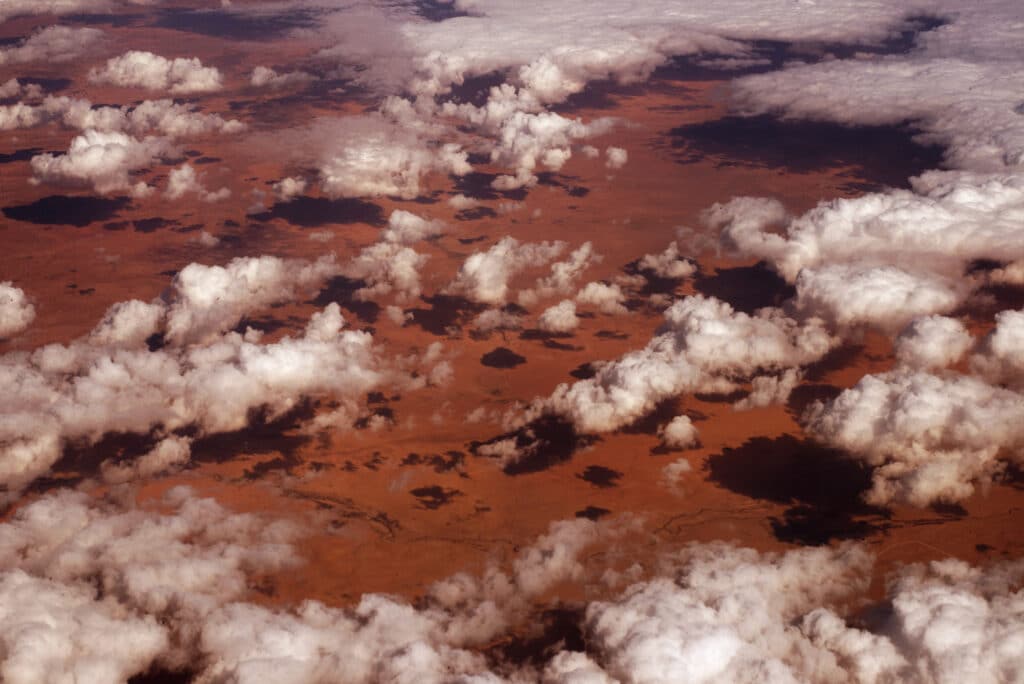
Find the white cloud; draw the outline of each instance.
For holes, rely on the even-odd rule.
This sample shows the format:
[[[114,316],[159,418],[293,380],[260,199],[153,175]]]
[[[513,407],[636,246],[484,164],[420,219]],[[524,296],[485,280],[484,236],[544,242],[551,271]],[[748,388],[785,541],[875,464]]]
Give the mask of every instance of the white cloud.
[[[393,211],[389,216],[387,228],[382,235],[383,240],[407,245],[440,235],[444,230],[444,223],[437,220],[428,220],[407,211],[398,209]]]
[[[175,150],[172,144],[165,139],[149,137],[140,140],[119,132],[103,132],[89,129],[73,139],[67,152],[61,155],[46,153],[32,157],[31,164],[34,181],[74,187],[88,187],[100,194],[128,191],[138,194],[146,194],[147,186],[141,181],[133,183],[129,172],[149,167],[156,160],[171,156]]]
[[[10,281],[0,282],[0,340],[12,337],[25,330],[35,318],[35,308],[21,289],[15,286]]]
[[[145,51],[132,50],[108,60],[104,67],[91,70],[89,74],[90,82],[165,91],[175,95],[182,95],[212,92],[222,89],[222,76],[216,68],[204,66],[197,58],[180,58],[170,59]]]
[[[984,338],[977,353],[971,357],[971,368],[991,382],[1007,385],[1019,391],[1024,389],[1024,311],[1004,311],[996,315],[994,329]]]
[[[392,293],[401,302],[417,297],[421,294],[420,271],[429,259],[429,255],[421,254],[409,247],[393,242],[378,242],[361,250],[359,254],[343,267],[343,271],[347,276],[365,281],[366,285],[356,292],[356,297],[360,299],[375,299]]]
[[[446,288],[449,293],[462,295],[471,300],[486,304],[499,305],[504,303],[508,295],[510,279],[518,273],[528,268],[540,266],[557,257],[565,249],[565,243],[561,242],[521,243],[513,237],[504,237],[486,251],[474,253],[464,261],[456,277]]]
[[[873,486],[866,498],[874,504],[901,503],[923,506],[935,502],[957,502],[970,496],[978,485],[986,485],[1003,469],[1006,460],[1017,460],[1024,445],[1024,395],[990,385],[974,377],[951,374],[935,375],[919,371],[901,370],[878,375],[869,375],[828,403],[813,405],[805,417],[807,433],[824,443],[847,451],[851,456],[873,467]]]
[[[194,168],[187,163],[179,167],[171,170],[168,177],[168,183],[164,195],[168,200],[176,200],[188,194],[195,194],[202,202],[217,202],[225,200],[231,196],[231,191],[226,186],[214,192],[208,191],[202,184]]]
[[[0,65],[33,62],[64,63],[78,58],[97,47],[99,43],[105,36],[103,31],[93,28],[75,28],[57,25],[51,25],[37,31],[14,47],[0,48]],[[0,7],[0,17],[4,11]]]
[[[665,445],[671,448],[678,448],[685,449],[695,446],[699,440],[699,433],[689,417],[685,415],[678,415],[665,425],[659,429],[659,435]]]
[[[913,320],[897,337],[894,344],[894,352],[898,362],[907,366],[924,370],[943,368],[958,362],[974,344],[974,339],[959,320],[942,316],[928,316]]]
[[[579,321],[576,311],[576,304],[571,300],[564,300],[544,310],[538,318],[537,324],[539,329],[545,332],[557,334],[570,333],[578,327]]]
[[[316,80],[315,76],[305,72],[295,71],[280,73],[271,68],[263,66],[256,66],[250,76],[250,86],[262,88],[280,89],[303,86]]]
[[[605,149],[606,155],[606,166],[611,169],[620,169],[628,162],[628,154],[625,149],[617,147],[609,147]]]
[[[545,299],[557,296],[569,295],[572,291],[585,270],[593,264],[601,261],[602,257],[594,251],[592,243],[588,241],[572,252],[565,261],[554,262],[551,266],[551,271],[549,275],[538,279],[533,288],[521,291],[518,296],[518,303],[523,306],[531,306],[539,299]]]
[[[611,315],[623,315],[628,313],[628,309],[624,306],[625,295],[619,285],[615,283],[609,284],[594,281],[587,284],[576,294],[576,302],[583,305],[596,307],[603,313]]]
[[[308,183],[304,178],[298,177],[287,177],[275,183],[272,186],[276,199],[281,202],[287,202],[305,193]]]
[[[712,298],[693,296],[678,301],[665,312],[666,323],[643,349],[630,352],[614,362],[603,365],[594,377],[571,385],[561,384],[548,398],[536,401],[523,413],[522,420],[527,421],[545,413],[565,416],[582,432],[604,432],[618,429],[649,413],[661,402],[688,392],[726,392],[738,389],[738,381],[802,366],[819,359],[835,345],[836,341],[818,321],[812,319],[801,324],[787,317],[778,309],[763,308],[754,316],[734,311],[728,304]]]
[[[637,266],[640,271],[653,273],[657,277],[672,279],[682,279],[692,276],[697,270],[696,264],[682,255],[677,242],[673,240],[663,252],[654,254],[646,254],[638,261]]]

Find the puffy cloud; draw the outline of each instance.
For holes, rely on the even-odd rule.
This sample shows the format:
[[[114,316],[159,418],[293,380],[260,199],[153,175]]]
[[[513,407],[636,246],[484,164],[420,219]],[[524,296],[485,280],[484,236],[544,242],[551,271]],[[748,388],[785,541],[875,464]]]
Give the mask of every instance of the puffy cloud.
[[[167,338],[176,344],[185,344],[204,341],[234,327],[246,313],[275,304],[293,300],[300,294],[312,291],[341,271],[332,254],[312,262],[267,256],[238,258],[232,260],[225,266],[212,266],[196,263],[189,264],[175,276],[171,289],[171,303],[167,310]]]
[[[471,327],[473,331],[481,335],[486,335],[494,331],[507,330],[517,330],[523,327],[523,316],[519,314],[503,309],[493,308],[489,308],[477,315],[471,323]]]
[[[250,311],[292,298],[338,272],[331,258],[312,263],[264,257],[235,260],[224,267],[193,264],[179,272],[165,302],[126,302],[113,306],[91,334],[67,345],[51,344],[29,353],[13,353],[0,357],[0,377],[11,390],[0,402],[0,480],[11,494],[51,468],[68,441],[95,442],[109,432],[137,433],[168,441],[137,463],[117,463],[114,479],[181,464],[187,445],[174,439],[186,428],[200,435],[239,430],[248,425],[252,410],[261,409],[270,420],[294,408],[303,397],[324,396],[351,402],[390,377],[373,347],[372,337],[367,333],[342,330],[344,322],[336,303],[313,315],[302,334],[261,345],[258,332],[224,333]],[[147,346],[151,339],[164,339],[168,344],[154,351]]]
[[[421,254],[409,247],[393,242],[379,242],[365,248],[343,268],[344,273],[350,277],[365,281],[366,285],[355,292],[358,299],[372,299],[393,293],[401,302],[419,296],[421,292],[420,271],[429,259],[429,255]]]
[[[569,295],[574,288],[576,283],[583,273],[591,264],[600,262],[602,257],[594,252],[592,243],[588,241],[572,252],[566,260],[552,264],[550,274],[537,280],[533,288],[521,291],[518,296],[518,303],[523,306],[529,306],[535,303],[538,299]]]
[[[179,104],[168,99],[144,101],[134,106],[95,106],[86,99],[50,95],[44,98],[40,104],[32,105],[22,102],[0,107],[0,129],[28,128],[55,121],[69,128],[107,132],[123,132],[138,137],[153,133],[173,138],[194,137],[216,133],[233,134],[245,130],[246,126],[236,119],[227,120],[217,114],[197,112],[192,104]],[[27,96],[42,96],[37,86],[20,88]],[[11,80],[7,85],[18,82]]]
[[[181,95],[211,92],[219,90],[223,87],[221,74],[216,68],[204,66],[197,58],[182,58],[168,59],[150,52],[133,50],[114,58],[109,59],[103,67],[90,70],[89,77],[92,82],[97,83],[166,91],[172,94]]]
[[[34,83],[21,83],[17,78],[12,78],[0,85],[0,99],[17,98],[37,99],[42,97],[42,90],[40,86]]]
[[[993,382],[1009,385],[1018,390],[1024,390],[1024,311],[1004,311],[996,315],[996,326],[983,340],[979,350],[971,359],[972,369]]]
[[[73,139],[66,154],[58,155],[47,153],[33,157],[30,162],[33,174],[33,181],[76,187],[89,187],[103,195],[126,190],[138,195],[148,194],[149,188],[142,182],[132,183],[130,172],[147,167],[157,160],[171,156],[175,151],[173,146],[165,139],[149,137],[139,140],[121,132],[103,132],[89,129]]]
[[[679,448],[683,449],[695,446],[699,440],[698,430],[689,417],[685,415],[680,415],[675,417],[668,423],[659,430],[659,435],[665,445],[671,448]]]
[[[277,200],[283,202],[287,202],[301,195],[306,191],[308,183],[304,178],[298,177],[287,177],[273,184],[272,188]]]
[[[660,402],[687,392],[726,392],[738,389],[738,381],[802,366],[821,358],[837,343],[820,322],[812,319],[801,324],[787,317],[778,309],[763,308],[753,316],[733,310],[728,304],[712,298],[693,296],[677,301],[665,313],[666,323],[643,349],[630,352],[614,362],[603,365],[594,377],[571,385],[561,384],[548,398],[535,401],[523,414],[526,421],[546,413],[565,416],[582,432],[605,432],[620,428],[651,412]]]
[[[628,162],[628,154],[625,149],[617,147],[609,147],[605,149],[606,155],[606,166],[611,169],[620,169]]]
[[[968,375],[933,375],[922,371],[900,370],[878,375],[868,375],[830,402],[814,404],[805,416],[806,430],[816,439],[843,450],[874,468],[872,489],[866,494],[869,501],[880,505],[895,502],[923,506],[935,502],[957,502],[970,496],[978,484],[987,485],[1004,467],[1006,460],[1018,461],[1024,447],[1024,395],[994,386]]]
[[[556,334],[570,333],[578,327],[579,321],[576,311],[576,304],[571,300],[564,300],[543,311],[538,318],[537,324],[539,329],[545,332]]]
[[[472,209],[478,207],[481,203],[480,201],[460,193],[455,195],[454,195],[447,200],[448,204],[458,211],[462,211]]]
[[[653,273],[656,277],[671,279],[681,279],[689,277],[695,273],[697,269],[696,264],[682,255],[677,242],[673,240],[663,252],[655,254],[646,254],[637,262],[637,267],[640,271]]]
[[[250,76],[250,85],[260,88],[264,87],[275,89],[303,86],[316,80],[316,77],[309,73],[298,71],[279,73],[273,69],[263,66],[256,66]]]
[[[393,210],[388,219],[388,225],[382,236],[382,240],[403,244],[410,244],[439,235],[444,231],[444,223],[437,220],[428,220],[404,210]]]
[[[0,339],[8,338],[18,334],[27,328],[35,318],[35,309],[23,291],[10,281],[0,282]]]
[[[974,344],[974,339],[959,320],[942,316],[929,316],[913,320],[897,337],[894,344],[894,352],[897,360],[900,364],[924,370],[942,368],[952,365],[961,359]]]
[[[494,305],[503,304],[508,296],[509,280],[520,271],[547,263],[558,256],[565,248],[565,244],[561,242],[521,243],[513,237],[508,236],[503,238],[486,251],[474,253],[464,261],[456,277],[446,288],[449,293],[462,295],[474,301]]]
[[[623,315],[629,312],[625,305],[625,295],[619,285],[614,283],[610,284],[599,282],[590,282],[577,293],[576,298],[577,303],[598,308],[601,312],[611,315]]]
[[[334,122],[321,122],[319,128],[328,130],[332,141],[329,149],[320,155],[319,169],[322,190],[330,197],[361,197],[393,196],[411,200],[420,194],[420,182],[425,175],[435,172],[463,175],[473,170],[467,161],[467,155],[457,143],[434,144],[421,137],[414,128],[380,115],[367,115],[360,117],[350,117]],[[323,139],[318,139],[315,144],[322,148]]]
[[[164,195],[168,200],[176,200],[188,194],[195,194],[202,202],[217,202],[230,198],[231,192],[226,186],[215,192],[208,191],[202,184],[194,168],[188,162],[179,167],[171,170],[168,177],[168,183]]]
[[[717,544],[691,547],[676,560],[670,575],[635,585],[615,601],[591,603],[587,608],[586,631],[589,643],[605,671],[617,680],[642,683],[735,681],[812,682],[845,681],[844,673],[829,652],[815,647],[793,622],[810,610],[839,601],[855,591],[865,589],[872,559],[858,548],[796,550],[779,556]]]
[[[808,315],[818,316],[841,328],[870,325],[894,332],[915,317],[949,312],[965,299],[968,286],[954,279],[926,273],[915,274],[892,266],[872,266],[844,264],[834,264],[801,270],[796,282],[797,297],[795,304]]]
[[[42,28],[14,47],[0,48],[0,65],[42,61],[53,63],[62,63],[76,59],[95,48],[105,35],[103,31],[92,28],[75,28],[57,25]]]
[[[761,376],[754,378],[751,382],[751,392],[744,398],[733,404],[734,410],[747,410],[779,404],[784,404],[802,379],[802,375],[799,370],[791,368],[776,376]]]
[[[93,587],[86,585],[69,585],[29,575],[19,570],[0,571],[0,676],[9,684],[32,684],[36,682],[64,682],[85,681],[107,684],[116,684],[144,672],[155,659],[169,648],[168,635],[152,616],[137,617],[111,599],[97,600]]]

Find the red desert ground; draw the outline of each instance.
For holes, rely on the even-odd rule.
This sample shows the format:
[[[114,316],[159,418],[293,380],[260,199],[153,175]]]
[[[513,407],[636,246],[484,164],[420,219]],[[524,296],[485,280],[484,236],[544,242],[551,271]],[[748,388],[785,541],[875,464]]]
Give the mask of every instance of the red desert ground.
[[[1016,0],[653,0],[641,4],[603,0],[0,0],[0,648],[0,681],[24,683],[343,683],[1018,682],[1024,679],[1024,533],[1014,519],[1024,502],[1024,8]]]

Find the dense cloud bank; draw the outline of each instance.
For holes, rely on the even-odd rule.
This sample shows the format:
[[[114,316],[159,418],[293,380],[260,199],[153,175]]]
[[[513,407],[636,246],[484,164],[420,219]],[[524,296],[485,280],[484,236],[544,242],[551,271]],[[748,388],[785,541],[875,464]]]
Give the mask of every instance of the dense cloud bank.
[[[142,460],[142,469],[152,475],[164,463],[180,465],[187,447],[171,434],[186,428],[206,434],[244,429],[253,410],[262,408],[270,418],[287,413],[305,396],[325,396],[350,401],[383,382],[387,376],[368,333],[344,329],[344,320],[335,302],[312,316],[301,334],[262,344],[257,330],[231,331],[245,315],[316,290],[340,268],[331,257],[312,262],[259,257],[237,259],[224,266],[189,265],[177,275],[165,299],[148,302],[133,300],[115,304],[89,335],[65,345],[51,344],[30,352],[11,352],[0,358],[0,374],[9,390],[0,401],[0,479],[10,493],[50,470],[68,442],[95,442],[111,431],[151,434],[172,440]],[[150,348],[154,339],[166,342],[162,347]]]
[[[902,568],[890,579],[887,617],[867,630],[847,622],[855,597],[867,587],[873,558],[860,547],[820,548],[765,555],[719,542],[663,553],[648,578],[586,605],[579,622],[587,651],[554,650],[536,664],[505,659],[483,646],[523,631],[544,592],[564,580],[599,584],[600,569],[583,564],[583,551],[636,531],[631,520],[558,522],[505,566],[493,565],[481,575],[458,574],[433,584],[416,604],[368,593],[346,609],[308,601],[292,609],[269,608],[249,602],[252,582],[303,563],[294,547],[297,525],[229,511],[182,488],[175,488],[158,505],[126,510],[71,491],[48,495],[25,507],[0,527],[0,593],[3,597],[0,672],[12,684],[86,677],[99,684],[119,682],[155,667],[191,671],[199,682],[299,682],[450,681],[453,676],[480,682],[637,682],[784,681],[822,683],[943,682],[984,675],[986,681],[1012,680],[1020,675],[1021,567],[1016,563],[977,569],[953,560]]]

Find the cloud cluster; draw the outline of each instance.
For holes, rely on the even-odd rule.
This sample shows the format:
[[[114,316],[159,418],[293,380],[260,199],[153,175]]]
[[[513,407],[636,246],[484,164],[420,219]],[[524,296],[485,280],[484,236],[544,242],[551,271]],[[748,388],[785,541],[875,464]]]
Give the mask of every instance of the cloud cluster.
[[[381,237],[385,241],[408,245],[437,236],[444,232],[444,223],[438,220],[425,219],[408,211],[399,209],[394,211],[389,215],[387,227]]]
[[[507,235],[485,251],[475,253],[466,258],[455,278],[446,288],[447,293],[462,295],[473,301],[493,305],[504,304],[509,294],[509,281],[518,273],[526,269],[544,265],[556,258],[566,248],[562,241],[531,243],[523,243]]]
[[[704,392],[728,392],[740,388],[742,382],[765,375],[773,375],[811,363],[826,354],[837,343],[820,320],[814,319],[799,323],[777,309],[764,308],[753,316],[735,311],[725,302],[701,296],[693,296],[677,301],[665,313],[666,323],[645,347],[602,366],[594,377],[571,385],[562,384],[546,399],[536,400],[523,414],[527,421],[545,413],[565,416],[582,432],[606,432],[621,428],[651,412],[661,402],[685,393]]]
[[[176,153],[175,147],[165,138],[147,137],[140,140],[119,132],[105,132],[89,129],[73,139],[66,153],[57,155],[46,153],[33,157],[30,162],[33,182],[75,187],[91,188],[100,195],[128,191],[141,197],[152,190],[142,181],[132,182],[131,172],[148,167],[158,160],[169,158]]]
[[[351,403],[389,377],[368,333],[344,330],[339,306],[333,303],[311,317],[301,335],[262,344],[258,331],[228,332],[245,315],[274,303],[287,301],[319,285],[339,270],[331,258],[312,263],[263,257],[234,260],[225,267],[193,264],[179,272],[166,300],[121,302],[110,309],[92,333],[67,345],[51,344],[29,353],[10,353],[0,358],[0,376],[10,390],[0,402],[0,482],[12,493],[48,471],[60,457],[67,443],[92,444],[110,432],[135,433],[163,441],[137,463],[107,470],[119,481],[134,470],[144,474],[182,463],[188,444],[181,431],[197,436],[244,429],[257,408],[270,420],[293,409],[303,398],[325,396]],[[151,350],[151,340],[163,338],[167,345]]]
[[[177,200],[188,194],[195,194],[202,202],[219,202],[232,196],[229,188],[225,187],[213,192],[209,191],[203,186],[197,173],[191,164],[186,163],[179,167],[171,170],[168,176],[168,181],[164,196],[170,200]]]
[[[95,48],[104,37],[104,31],[88,27],[75,28],[58,25],[43,27],[14,47],[0,48],[0,65],[33,62],[63,63],[76,59]]]
[[[575,303],[571,300],[564,300],[546,309],[538,317],[537,325],[540,330],[548,333],[557,334],[570,333],[578,327],[579,323]]]
[[[146,51],[133,50],[108,60],[104,66],[90,71],[89,80],[95,83],[164,91],[174,95],[183,95],[213,92],[223,88],[221,73],[216,68],[204,66],[198,58],[177,58],[171,59]]]
[[[0,340],[8,338],[18,334],[26,329],[34,319],[36,314],[34,306],[28,299],[24,291],[17,287],[10,281],[0,282]]]
[[[805,417],[806,431],[816,439],[843,450],[874,468],[872,487],[866,498],[876,504],[903,503],[922,506],[935,502],[957,502],[970,496],[979,484],[986,485],[1010,462],[1018,462],[1024,451],[1024,395],[994,386],[974,377],[956,374],[935,375],[924,371],[898,370],[878,375],[869,375],[828,403],[812,405]]]
[[[304,86],[316,80],[316,77],[311,74],[300,71],[293,71],[280,73],[271,68],[260,65],[254,68],[250,76],[250,85],[257,88],[268,88],[276,90],[287,88]]]

